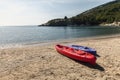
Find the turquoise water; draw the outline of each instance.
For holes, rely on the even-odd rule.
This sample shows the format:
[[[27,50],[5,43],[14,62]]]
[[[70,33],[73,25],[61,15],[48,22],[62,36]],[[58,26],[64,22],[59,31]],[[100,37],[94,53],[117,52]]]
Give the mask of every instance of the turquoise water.
[[[44,42],[54,40],[64,39],[79,38],[87,37],[96,36],[109,35],[116,34],[120,34],[120,27],[102,27],[98,26],[90,27],[89,26],[83,27],[63,27],[65,26],[61,27],[46,27],[30,26],[1,26],[0,29],[0,45],[11,44],[15,44],[20,43],[18,44],[25,43],[29,43],[40,42]]]

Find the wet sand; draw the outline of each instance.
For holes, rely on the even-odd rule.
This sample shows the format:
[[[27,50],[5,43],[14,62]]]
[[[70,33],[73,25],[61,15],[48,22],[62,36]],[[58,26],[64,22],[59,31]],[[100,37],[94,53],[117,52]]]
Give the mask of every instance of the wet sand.
[[[0,80],[119,80],[120,78],[120,37],[111,37],[107,38],[102,38],[86,39],[80,40],[80,39],[65,41],[52,42],[51,44],[37,45],[29,45],[21,47],[16,47],[10,48],[0,49]],[[57,52],[56,52],[55,48],[54,48],[57,43],[65,45],[75,44],[80,45],[91,47],[97,50],[97,59],[96,64],[95,66],[89,65],[91,64],[75,61],[62,55]]]

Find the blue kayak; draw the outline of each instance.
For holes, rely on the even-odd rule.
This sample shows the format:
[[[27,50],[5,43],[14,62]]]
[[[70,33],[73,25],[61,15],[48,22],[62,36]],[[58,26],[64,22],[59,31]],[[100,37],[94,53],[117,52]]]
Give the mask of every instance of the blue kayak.
[[[82,50],[90,53],[94,55],[96,55],[96,50],[92,48],[84,46],[74,45],[70,45],[70,47],[73,47],[71,48]]]

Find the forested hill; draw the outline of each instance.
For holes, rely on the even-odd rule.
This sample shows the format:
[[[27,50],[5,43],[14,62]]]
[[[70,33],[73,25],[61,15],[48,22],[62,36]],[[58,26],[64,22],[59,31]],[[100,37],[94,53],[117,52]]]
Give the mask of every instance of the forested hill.
[[[79,25],[77,26],[84,25],[97,25],[105,23],[107,23],[120,22],[120,0],[117,0],[110,2],[99,6],[92,9],[86,11],[73,17],[69,18],[68,19],[65,15],[65,18],[61,19],[63,18],[59,19],[55,19],[51,20],[44,24],[42,25],[53,26],[60,26],[75,25]]]

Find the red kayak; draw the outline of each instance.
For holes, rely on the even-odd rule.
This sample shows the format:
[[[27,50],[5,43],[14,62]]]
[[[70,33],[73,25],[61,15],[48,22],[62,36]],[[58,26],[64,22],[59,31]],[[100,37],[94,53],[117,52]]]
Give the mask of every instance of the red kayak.
[[[84,62],[87,62],[93,65],[95,65],[96,61],[96,57],[93,55],[87,52],[80,50],[75,49],[67,46],[59,45],[59,44],[55,46],[56,50],[61,54],[73,59]]]

